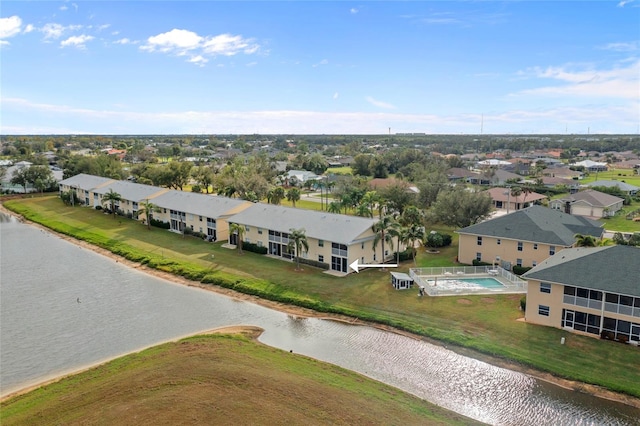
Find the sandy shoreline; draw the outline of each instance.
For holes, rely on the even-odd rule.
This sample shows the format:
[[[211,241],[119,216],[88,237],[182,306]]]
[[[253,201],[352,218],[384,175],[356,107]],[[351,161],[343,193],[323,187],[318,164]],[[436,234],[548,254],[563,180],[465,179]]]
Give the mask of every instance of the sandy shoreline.
[[[268,300],[212,285],[205,285],[185,278],[161,271],[130,261],[107,250],[63,234],[58,233],[48,228],[25,219],[13,212],[8,210],[0,203],[0,211],[16,218],[22,222],[46,231],[73,244],[93,251],[124,265],[154,276],[179,284],[215,292],[239,300],[246,301],[296,316],[303,317],[310,317],[342,321],[353,324],[365,325],[424,341],[440,346],[445,346],[441,342],[379,324],[364,322],[354,318],[340,315],[321,313],[308,309]],[[493,357],[462,347],[447,345],[447,348],[465,356],[479,360],[495,366],[523,373],[544,381],[566,388],[640,408],[640,398],[618,393],[593,385],[564,379],[506,360]],[[4,401],[18,395],[23,394],[66,377],[89,369],[102,364],[111,360],[103,360],[92,365],[44,382],[29,386],[1,397],[0,401]],[[194,335],[214,333],[242,333],[257,338],[262,331],[258,327],[232,326],[193,334]],[[189,336],[183,336],[169,341],[176,341]]]

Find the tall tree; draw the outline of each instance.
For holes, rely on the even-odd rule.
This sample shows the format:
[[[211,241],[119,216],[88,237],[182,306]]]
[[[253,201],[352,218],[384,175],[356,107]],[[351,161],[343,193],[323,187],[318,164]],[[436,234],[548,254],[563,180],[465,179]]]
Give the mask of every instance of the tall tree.
[[[243,254],[242,250],[243,238],[245,230],[244,226],[236,223],[233,223],[229,225],[229,230],[232,234],[236,234],[237,236],[237,242],[236,246],[237,248],[238,254]]]
[[[121,195],[110,188],[108,192],[103,195],[102,200],[103,205],[105,204],[109,204],[110,208],[111,211],[115,219],[116,213],[116,203],[120,201],[122,199]]]
[[[296,202],[300,200],[300,191],[298,188],[292,187],[294,188],[291,188],[287,191],[286,196],[288,201],[292,202],[294,209],[296,205]]]
[[[413,223],[406,228],[406,232],[405,237],[407,242],[409,242],[412,253],[412,258],[415,266],[416,262],[416,249],[415,245],[416,241],[419,242],[423,241],[425,234],[425,228],[420,224]]]
[[[593,236],[580,234],[575,234],[574,238],[576,239],[575,246],[578,247],[596,247],[597,245],[597,240]]]
[[[139,215],[144,215],[146,219],[148,230],[152,229],[151,228],[151,222],[153,213],[158,213],[161,211],[160,207],[153,203],[151,203],[148,199],[139,204],[139,208],[136,213],[136,217],[141,216]]]
[[[440,192],[435,202],[429,212],[431,220],[447,225],[461,228],[474,224],[487,217],[492,212],[492,199],[487,193],[481,192],[470,193],[465,189],[461,187],[455,187]]]
[[[306,235],[304,229],[290,229],[288,248],[295,248],[295,253],[297,265],[296,266],[296,270],[300,270],[299,263],[300,255],[303,247],[306,252],[309,248],[309,246]]]
[[[396,226],[396,223],[394,219],[391,215],[385,215],[371,227],[375,235],[373,243],[374,252],[379,242],[381,242],[382,248],[382,263],[385,263],[385,242],[392,244],[392,235],[388,232]]]

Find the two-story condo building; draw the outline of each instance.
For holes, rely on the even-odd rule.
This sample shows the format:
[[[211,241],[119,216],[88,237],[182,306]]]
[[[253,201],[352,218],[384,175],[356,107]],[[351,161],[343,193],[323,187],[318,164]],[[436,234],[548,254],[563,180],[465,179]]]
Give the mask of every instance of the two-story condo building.
[[[597,238],[601,238],[604,231],[601,224],[594,220],[579,216],[575,216],[541,206],[535,205],[525,209],[470,226],[457,231],[459,235],[459,246],[458,259],[460,263],[470,264],[475,260],[490,263],[495,263],[510,271],[513,265],[528,267],[534,267],[547,258],[562,250],[573,246],[576,234],[588,235]]]
[[[327,264],[330,270],[339,273],[348,273],[350,264],[357,259],[361,264],[381,262],[382,258],[382,243],[378,244],[375,251],[373,247],[375,235],[372,229],[377,220],[373,219],[316,211],[312,211],[267,204],[257,203],[230,217],[228,222],[244,226],[245,230],[243,240],[261,246],[267,247],[270,255],[291,259],[296,255],[293,248],[289,249],[289,233],[294,229],[303,229],[310,249],[298,256]],[[397,239],[391,244],[385,243],[385,259],[390,257],[397,245]],[[229,244],[237,244],[237,235],[230,235]]]
[[[541,263],[523,275],[528,281],[527,303],[525,317],[527,322],[564,329],[575,332],[636,344],[640,343],[640,248],[631,246],[617,245],[615,246],[574,248],[565,250]]]

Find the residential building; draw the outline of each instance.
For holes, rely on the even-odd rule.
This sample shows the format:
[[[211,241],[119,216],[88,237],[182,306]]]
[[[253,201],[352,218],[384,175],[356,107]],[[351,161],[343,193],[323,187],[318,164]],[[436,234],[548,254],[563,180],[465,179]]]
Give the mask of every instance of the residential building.
[[[527,301],[525,318],[527,322],[564,329],[573,332],[636,344],[640,343],[640,248],[622,245],[612,246],[568,249],[544,261],[523,275],[528,281]]]
[[[601,162],[597,162],[590,160],[585,160],[576,163],[572,166],[584,167],[586,171],[591,172],[600,172],[608,170],[608,166],[607,163]]]
[[[557,210],[553,210],[539,205],[535,205],[524,209],[458,230],[459,240],[458,262],[465,264],[472,264],[474,260],[498,264],[509,271],[514,265],[526,267],[534,267],[549,257],[565,249],[573,246],[576,234],[589,235],[599,239],[604,231],[600,222],[583,217],[570,215]]]
[[[467,181],[472,184],[483,185],[504,185],[510,182],[520,182],[523,178],[523,176],[500,169],[492,169],[469,177]]]
[[[495,209],[507,212],[514,212],[538,203],[547,198],[546,196],[535,192],[522,192],[518,195],[512,195],[512,188],[506,187],[497,187],[484,191],[490,195]]]
[[[628,184],[624,181],[610,180],[599,180],[586,184],[590,187],[618,188],[622,192],[627,195],[631,196],[635,196],[638,192],[640,188],[636,186]]]
[[[326,264],[329,270],[342,274],[349,273],[349,264],[356,260],[361,264],[380,263],[382,259],[382,243],[378,244],[375,251],[373,245],[376,236],[372,229],[377,220],[368,218],[299,209],[267,204],[257,203],[230,217],[229,222],[244,226],[244,241],[268,248],[268,254],[292,260],[296,255],[294,249],[289,247],[289,233],[294,229],[303,229],[309,246],[309,250],[299,254],[299,257]],[[395,239],[393,244],[385,243],[385,259],[392,258],[393,250],[397,248]],[[230,235],[229,244],[237,244],[237,235]]]
[[[154,218],[170,224],[169,230],[182,233],[186,227],[194,232],[198,232],[207,236],[210,241],[228,240],[229,234],[229,217],[253,205],[250,201],[198,193],[173,190],[166,190],[159,193],[149,200],[162,210],[153,214]]]
[[[589,190],[580,191],[559,199],[552,200],[549,204],[550,209],[563,211],[569,214],[593,218],[601,218],[615,215],[623,206],[624,199],[612,195],[589,189]]]

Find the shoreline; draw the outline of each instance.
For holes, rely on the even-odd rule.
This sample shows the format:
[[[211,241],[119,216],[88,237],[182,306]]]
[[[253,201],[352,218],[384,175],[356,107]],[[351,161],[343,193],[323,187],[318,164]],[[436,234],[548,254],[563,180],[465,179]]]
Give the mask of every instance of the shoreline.
[[[125,266],[168,281],[176,284],[194,287],[213,292],[241,301],[245,301],[295,316],[339,321],[347,323],[372,327],[430,343],[439,346],[446,346],[443,342],[400,330],[389,326],[368,322],[342,315],[321,313],[305,308],[264,299],[213,285],[207,285],[149,267],[126,259],[107,250],[67,235],[59,233],[51,229],[27,219],[5,208],[0,201],[0,211],[15,218],[21,222],[50,233],[77,246],[93,251]],[[568,389],[628,405],[640,409],[640,398],[608,390],[595,385],[561,378],[508,360],[494,357],[460,346],[446,345],[447,348],[461,355],[476,359],[494,366],[522,373],[543,381]],[[129,354],[123,354],[111,359],[100,361],[89,366],[85,366],[75,371],[63,374],[59,377],[48,379],[40,383],[30,385],[0,397],[1,402],[36,389],[64,378],[90,369],[120,357]],[[217,332],[248,334],[256,340],[260,333],[255,327],[237,325],[199,332],[155,344],[150,347],[165,343],[179,340],[191,336],[209,334]],[[148,348],[143,348],[130,353],[135,353]]]

